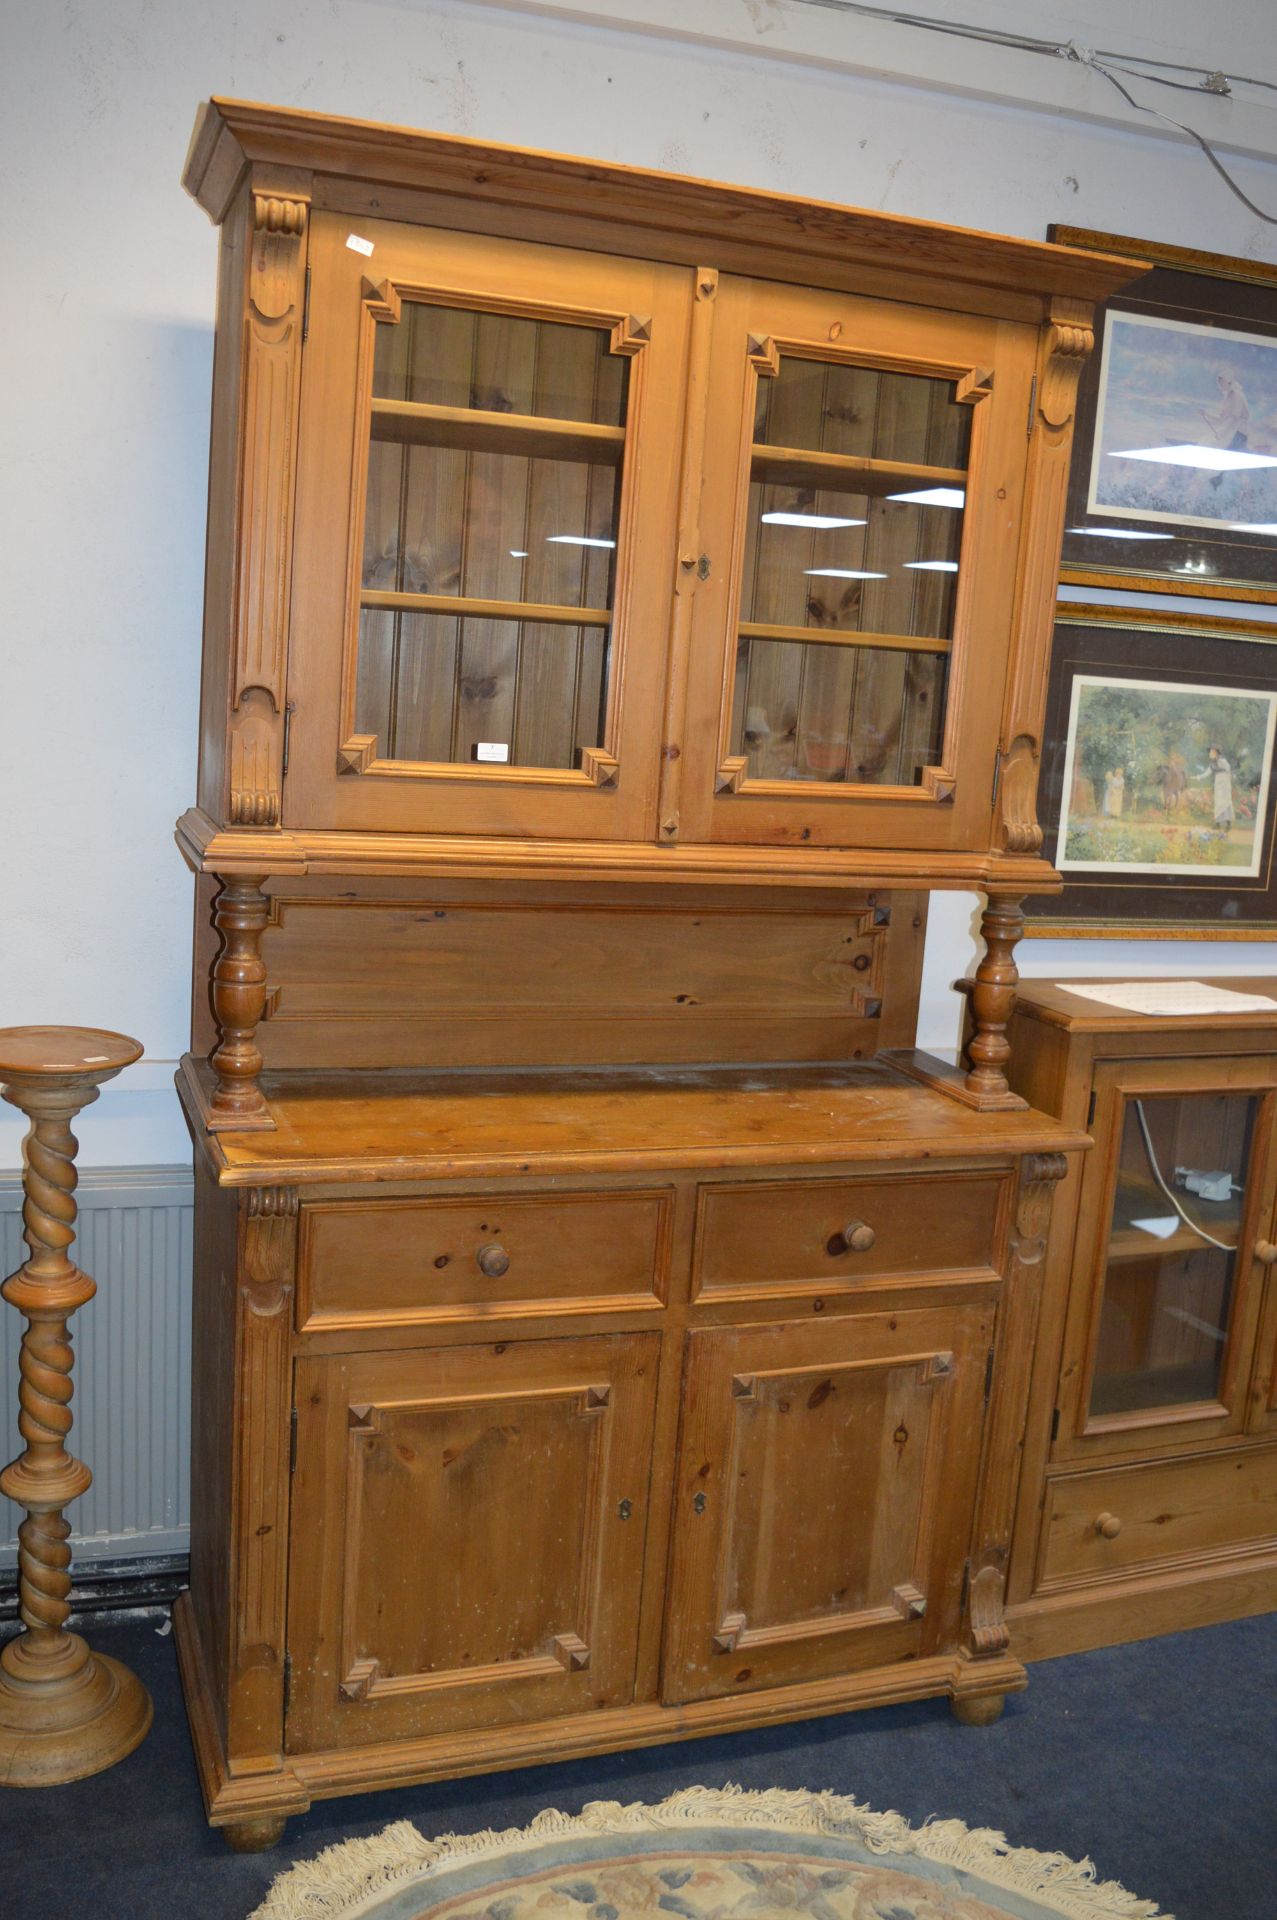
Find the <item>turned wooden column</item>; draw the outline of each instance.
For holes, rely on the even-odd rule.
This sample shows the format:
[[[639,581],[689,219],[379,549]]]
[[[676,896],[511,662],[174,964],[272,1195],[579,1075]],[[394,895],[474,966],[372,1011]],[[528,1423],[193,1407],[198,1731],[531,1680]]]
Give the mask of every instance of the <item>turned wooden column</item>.
[[[968,1091],[984,1100],[1007,1100],[1022,1106],[1010,1093],[1005,1070],[1011,1051],[1005,1032],[1014,1007],[1015,991],[1019,978],[1013,955],[1024,926],[1021,897],[990,896],[987,901],[980,922],[985,951],[976,970],[970,1001],[974,1030],[967,1049],[970,1064],[965,1083]]]
[[[69,1526],[62,1509],[91,1485],[91,1471],[68,1452],[73,1356],[68,1320],[96,1291],[94,1282],[67,1257],[75,1232],[76,1141],[69,1126],[76,1113],[97,1098],[98,1087],[141,1056],[142,1046],[125,1036],[93,1029],[32,1027],[0,1030],[0,1091],[32,1121],[24,1147],[24,1236],[31,1252],[25,1265],[3,1283],[0,1294],[28,1320],[21,1347],[19,1428],[26,1450],[0,1474],[0,1490],[27,1511],[19,1530],[19,1601],[24,1630],[0,1649],[0,1784],[38,1787],[75,1780],[102,1770],[129,1754],[147,1734],[153,1712],[148,1694],[131,1672],[66,1630],[71,1586]]]
[[[269,903],[263,891],[265,876],[225,878],[214,907],[214,924],[224,940],[212,972],[212,1004],[221,1039],[210,1060],[217,1081],[209,1100],[207,1125],[210,1131],[273,1128],[275,1124],[257,1079],[263,1059],[254,1037],[265,1006],[267,975],[261,952],[261,937],[268,921]]]

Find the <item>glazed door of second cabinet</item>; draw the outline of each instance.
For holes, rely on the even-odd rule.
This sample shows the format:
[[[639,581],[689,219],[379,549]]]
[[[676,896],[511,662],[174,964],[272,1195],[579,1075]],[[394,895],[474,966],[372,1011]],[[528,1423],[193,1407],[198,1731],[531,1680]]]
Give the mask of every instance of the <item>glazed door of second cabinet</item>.
[[[1096,1067],[1091,1127],[1096,1143],[1083,1173],[1054,1450],[1057,1459],[1115,1456],[1236,1434],[1247,1424],[1247,1395],[1277,1187],[1273,1153],[1277,1060],[1261,1057],[1111,1062]]]
[[[653,837],[675,518],[690,271],[480,236],[365,220],[351,250],[349,220],[318,213],[311,219],[309,329],[303,360],[289,665],[290,745],[283,808],[288,827],[637,839]]]
[[[817,1678],[939,1652],[956,1637],[982,1439],[984,1382],[993,1321],[992,1301],[951,1308],[828,1317],[822,1321],[693,1331],[689,1334],[684,1429],[680,1455],[664,1688],[668,1701],[699,1699]]]
[[[724,276],[711,303],[705,482],[700,503],[701,579],[690,588],[689,705],[679,785],[684,839],[959,851],[987,845],[1010,636],[1035,330],[1022,325]]]
[[[287,1735],[290,1751],[309,1751],[523,1722],[625,1703],[633,1694],[659,1336],[624,1335],[303,1358],[297,1369],[298,1440],[291,1537],[289,1643],[293,1680]]]

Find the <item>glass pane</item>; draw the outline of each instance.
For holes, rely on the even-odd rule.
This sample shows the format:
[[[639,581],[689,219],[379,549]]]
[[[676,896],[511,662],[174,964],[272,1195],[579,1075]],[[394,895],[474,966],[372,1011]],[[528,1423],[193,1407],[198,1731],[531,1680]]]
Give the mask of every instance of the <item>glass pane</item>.
[[[578,767],[582,748],[601,746],[609,635],[606,627],[366,609],[361,613],[355,732],[376,735],[378,756],[398,760],[568,768]]]
[[[1236,1248],[1243,1215],[1257,1102],[1256,1096],[1203,1093],[1133,1098],[1126,1103],[1090,1406],[1094,1417],[1217,1399],[1236,1274]]]
[[[602,746],[618,531],[628,360],[611,352],[608,330],[405,302],[400,323],[377,326],[366,502],[355,731],[376,735],[379,758],[574,768],[584,748]],[[437,602],[456,601],[455,615]]]
[[[953,400],[954,384],[950,381],[781,355],[778,375],[759,378],[754,441],[771,445],[841,453],[860,453],[882,459],[941,467],[966,467],[968,458],[971,407]]]
[[[955,403],[953,382],[782,356],[777,377],[760,376],[741,586],[741,624],[733,717],[733,751],[747,757],[749,778],[889,785],[917,785],[925,768],[938,764],[942,747],[947,674],[963,529],[971,407]],[[880,636],[891,645],[876,646],[860,636]]]
[[[745,640],[738,649],[735,697],[735,752],[747,756],[749,779],[915,785],[923,768],[937,763],[940,749],[948,661],[944,653],[921,653],[865,647],[848,647]]]
[[[377,326],[373,383],[373,397],[459,408],[532,415],[621,426],[625,417],[627,359],[610,353],[610,336],[606,330],[406,301],[399,324]]]
[[[362,586],[368,589],[607,608],[611,597],[619,487],[616,467],[431,446],[403,445],[375,440],[370,444]]]

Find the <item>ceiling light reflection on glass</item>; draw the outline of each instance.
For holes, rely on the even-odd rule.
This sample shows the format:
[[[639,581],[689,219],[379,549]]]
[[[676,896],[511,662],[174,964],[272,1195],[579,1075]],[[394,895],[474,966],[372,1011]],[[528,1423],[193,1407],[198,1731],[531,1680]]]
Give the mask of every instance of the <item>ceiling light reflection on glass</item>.
[[[1066,530],[1072,534],[1090,537],[1140,541],[1156,541],[1172,539],[1172,535],[1152,532],[1113,528],[1072,527]]]
[[[564,534],[553,536],[547,536],[547,544],[564,544],[581,547],[611,549],[617,544],[613,539]]]
[[[939,486],[919,490],[887,495],[889,501],[947,508],[962,508],[965,503],[965,491],[961,488]]]
[[[784,511],[772,511],[761,514],[762,524],[820,530],[832,530],[865,525],[866,521],[861,518],[848,518]]]
[[[907,569],[914,570],[936,571],[954,573],[958,572],[958,563],[950,560],[925,560],[911,563],[903,563]]]
[[[886,573],[851,569],[829,568],[804,569],[806,577],[819,577],[852,580],[887,579]]]

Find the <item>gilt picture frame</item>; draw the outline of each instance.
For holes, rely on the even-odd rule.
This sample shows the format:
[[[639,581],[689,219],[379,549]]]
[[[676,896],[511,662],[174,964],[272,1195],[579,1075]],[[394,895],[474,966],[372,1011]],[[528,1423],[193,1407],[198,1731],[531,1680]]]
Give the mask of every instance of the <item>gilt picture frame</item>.
[[[1069,585],[1277,602],[1277,266],[1090,230],[1053,226],[1049,238],[1145,261],[1153,270],[1096,312],[1096,346],[1080,378],[1060,577]]]
[[[1061,895],[1029,901],[1030,937],[1277,939],[1277,873],[1274,862],[1277,742],[1277,623],[1068,602],[1057,607],[1038,799],[1044,850],[1066,882]]]

